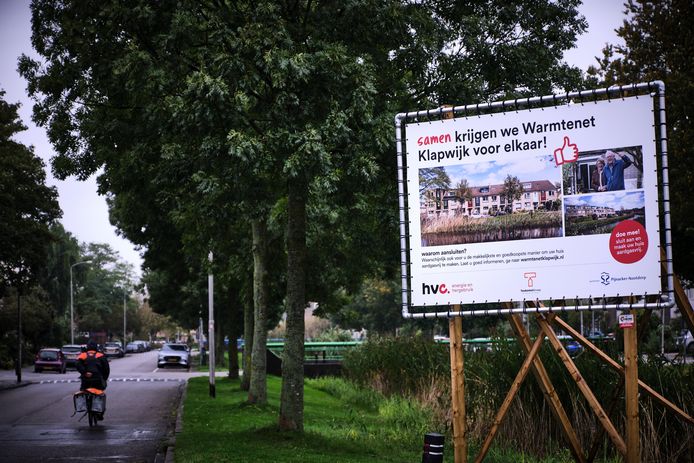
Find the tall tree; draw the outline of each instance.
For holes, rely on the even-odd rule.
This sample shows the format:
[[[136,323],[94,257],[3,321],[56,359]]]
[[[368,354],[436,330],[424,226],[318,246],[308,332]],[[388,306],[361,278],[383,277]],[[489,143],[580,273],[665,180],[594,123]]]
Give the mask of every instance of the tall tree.
[[[267,268],[268,240],[267,222],[263,219],[255,219],[252,223],[254,270],[253,280],[254,324],[253,341],[250,347],[247,340],[245,349],[252,349],[251,364],[248,398],[249,403],[267,404],[266,365],[266,357],[268,294],[268,285],[267,278],[269,269]]]
[[[458,183],[455,188],[455,195],[459,202],[463,203],[466,201],[470,201],[473,197],[471,188],[467,179],[461,179]]]
[[[513,201],[519,200],[524,192],[523,184],[520,181],[517,176],[513,176],[510,174],[508,174],[504,181],[503,187],[502,194],[506,199],[507,204],[507,208],[511,208],[510,212],[513,212]]]
[[[63,214],[58,205],[56,188],[45,185],[46,179],[43,162],[33,151],[33,147],[28,147],[13,140],[15,135],[26,128],[19,119],[18,110],[19,104],[8,104],[4,98],[5,92],[0,89],[0,296],[9,287],[18,287],[35,281],[41,268],[45,263],[48,245],[52,239],[49,226]]]
[[[432,168],[425,168],[419,169],[419,187],[420,195],[425,194],[433,189],[449,189],[451,182],[451,180],[444,167],[434,167]]]
[[[676,256],[691,256],[694,252],[694,227],[690,218],[694,216],[694,204],[691,200],[691,186],[694,182],[694,166],[689,158],[694,141],[694,110],[690,103],[694,97],[694,63],[691,57],[694,53],[691,25],[694,20],[694,5],[688,0],[665,0],[657,2],[649,0],[628,0],[625,4],[625,18],[622,26],[617,29],[617,35],[625,41],[624,45],[608,45],[603,51],[603,55],[598,61],[598,67],[589,68],[589,75],[595,79],[595,84],[602,86],[661,80],[666,84],[666,103],[668,134],[669,184],[671,199],[673,248]],[[675,271],[690,281],[694,279],[694,260],[686,258],[680,259],[674,258]]]
[[[88,243],[83,246],[81,255],[89,264],[76,267],[74,271],[83,278],[77,278],[74,290],[74,312],[76,323],[80,331],[105,331],[112,334],[122,332],[122,315],[124,288],[133,286],[132,265],[121,260],[117,252],[110,245],[103,243]]]
[[[65,230],[61,223],[55,222],[49,229],[54,238],[47,247],[47,258],[39,273],[38,284],[44,290],[49,301],[53,316],[50,321],[49,327],[51,332],[48,338],[43,341],[49,344],[60,345],[70,339],[69,328],[70,274],[70,265],[82,260],[79,242],[71,233]],[[83,275],[79,273],[75,275],[78,279]]]

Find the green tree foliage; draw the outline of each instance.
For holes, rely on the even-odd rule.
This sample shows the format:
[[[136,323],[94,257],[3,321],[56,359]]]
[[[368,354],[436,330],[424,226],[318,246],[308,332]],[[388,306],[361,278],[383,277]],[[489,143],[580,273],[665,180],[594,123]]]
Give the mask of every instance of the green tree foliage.
[[[58,221],[51,225],[50,229],[53,239],[47,246],[46,259],[39,272],[37,284],[44,293],[49,305],[49,322],[47,326],[48,335],[44,337],[43,342],[52,345],[60,345],[70,339],[69,329],[70,279],[70,265],[82,260],[79,242]],[[79,272],[74,275],[79,283],[82,279],[83,273]],[[23,315],[24,319],[29,315]],[[79,269],[78,265],[75,269]]]
[[[18,104],[9,104],[4,99],[5,92],[0,90],[0,296],[8,288],[27,284],[35,281],[46,258],[46,248],[52,237],[49,226],[62,215],[57,200],[57,193],[54,187],[45,186],[45,176],[43,161],[33,153],[33,147],[27,147],[13,140],[13,136],[26,129],[20,120],[17,112]]]
[[[524,191],[523,186],[518,177],[508,174],[504,181],[504,187],[503,185],[502,195],[507,198],[508,206],[512,208],[512,202],[520,199]]]
[[[694,227],[691,219],[694,215],[694,204],[690,199],[691,186],[694,182],[694,166],[691,161],[691,148],[694,144],[694,112],[690,103],[694,97],[694,63],[691,58],[694,53],[691,25],[694,20],[694,6],[688,0],[669,0],[658,2],[643,0],[628,0],[625,4],[626,19],[621,27],[617,29],[617,35],[624,40],[625,46],[606,46],[597,68],[590,69],[589,74],[598,85],[628,84],[662,79],[666,86],[666,104],[668,131],[669,184],[671,199],[673,245],[676,256],[690,256],[694,251]],[[675,272],[690,280],[694,279],[694,262],[687,258],[674,258]]]
[[[82,257],[88,264],[73,267],[73,276],[79,276],[75,279],[74,294],[74,314],[77,331],[86,332],[105,331],[109,334],[122,333],[123,309],[123,300],[125,288],[132,287],[132,266],[120,260],[118,254],[108,244],[90,243],[85,245],[82,251]]]
[[[0,343],[0,368],[10,368],[17,357],[17,330],[18,326],[17,319],[17,304],[21,305],[23,363],[33,359],[33,354],[42,347],[59,345],[61,340],[53,337],[52,328],[55,322],[55,313],[53,312],[46,294],[38,285],[23,289],[21,294],[16,290],[8,290],[4,297],[0,298]]]
[[[455,196],[461,203],[467,201],[471,201],[473,197],[471,187],[470,187],[467,179],[461,179],[458,183],[455,188]]]
[[[579,0],[545,1],[524,1],[451,2],[431,0],[419,2],[410,2],[407,7],[410,31],[405,44],[393,55],[392,66],[404,75],[401,81],[420,106],[426,102],[430,106],[490,101],[521,94],[547,94],[559,88],[570,89],[581,85],[580,71],[560,61],[564,51],[572,47],[578,35],[586,30],[586,20],[578,14]]]
[[[342,310],[332,318],[341,326],[345,328],[360,330],[364,328],[373,333],[383,335],[394,335],[396,329],[403,324],[400,295],[401,291],[399,279],[389,281],[378,278],[372,278],[364,280],[359,292],[350,301],[345,303]]]
[[[420,196],[433,189],[449,189],[451,182],[451,180],[444,167],[434,167],[432,168],[425,168],[419,169],[419,184]]]

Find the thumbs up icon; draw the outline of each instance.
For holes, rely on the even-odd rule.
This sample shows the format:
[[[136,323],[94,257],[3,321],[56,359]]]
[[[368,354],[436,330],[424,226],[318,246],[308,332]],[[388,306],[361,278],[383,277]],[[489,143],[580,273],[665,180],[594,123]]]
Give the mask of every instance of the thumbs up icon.
[[[561,165],[565,163],[574,162],[578,159],[578,154],[579,154],[577,145],[570,142],[569,136],[564,136],[563,140],[563,146],[559,148],[554,151],[554,155],[555,161],[557,166]]]

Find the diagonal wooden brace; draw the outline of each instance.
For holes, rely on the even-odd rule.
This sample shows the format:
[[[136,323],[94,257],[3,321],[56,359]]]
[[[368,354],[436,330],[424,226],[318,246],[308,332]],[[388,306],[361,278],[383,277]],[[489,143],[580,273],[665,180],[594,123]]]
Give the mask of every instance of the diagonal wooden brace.
[[[542,345],[545,336],[541,333],[536,339],[511,386],[495,418],[492,426],[485,440],[479,453],[475,460],[476,463],[480,463],[486,455],[497,432],[500,425],[509,409],[512,402],[526,377],[528,372]]]
[[[575,461],[582,463],[586,462],[579,440],[572,426],[568,416],[554,388],[551,380],[540,358],[538,356],[532,364],[532,370],[535,377],[555,418],[560,425]],[[519,315],[509,315],[509,321],[523,350],[528,355],[531,349],[530,337],[524,327]]]
[[[581,392],[596,415],[599,421],[607,433],[610,439],[621,454],[626,455],[627,449],[623,439],[607,415],[597,399],[575,365],[573,361],[544,316],[538,313],[537,321],[542,331],[547,337],[552,346],[557,353]]]
[[[587,349],[609,366],[623,375],[625,371],[623,366],[603,352],[562,319],[556,316],[552,322],[557,325],[566,332]],[[644,382],[638,379],[638,387],[662,405],[674,412],[683,419],[691,424],[694,424],[694,419],[684,411],[658,393]]]

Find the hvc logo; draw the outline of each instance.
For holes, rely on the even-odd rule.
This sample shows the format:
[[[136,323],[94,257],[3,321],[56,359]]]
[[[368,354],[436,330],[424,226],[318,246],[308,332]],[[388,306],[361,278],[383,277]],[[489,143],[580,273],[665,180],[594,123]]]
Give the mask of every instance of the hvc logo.
[[[444,294],[448,293],[448,289],[447,289],[445,284],[428,285],[423,283],[422,286],[422,294]]]

